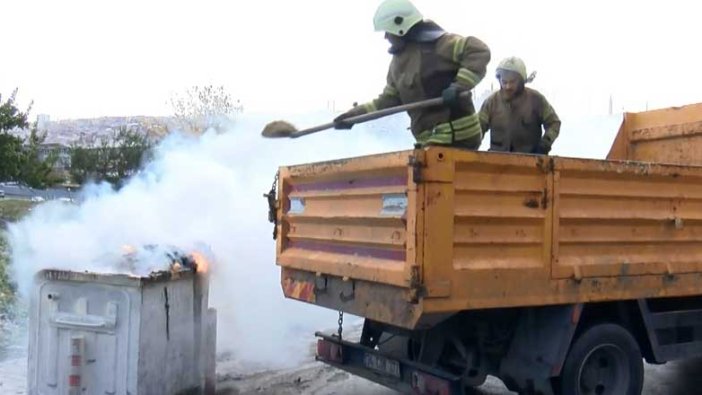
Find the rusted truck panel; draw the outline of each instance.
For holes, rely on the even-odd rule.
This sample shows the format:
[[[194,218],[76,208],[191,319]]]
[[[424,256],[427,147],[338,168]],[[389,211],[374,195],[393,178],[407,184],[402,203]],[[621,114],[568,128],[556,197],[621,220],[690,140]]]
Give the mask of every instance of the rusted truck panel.
[[[408,163],[410,152],[364,158],[360,160],[339,161],[282,169],[280,177],[284,200],[281,236],[278,240],[279,262],[286,267],[394,285],[400,287],[408,287],[411,281],[410,268],[416,264],[414,235],[406,233],[415,229],[413,221],[416,204],[416,189],[410,189]]]
[[[464,310],[517,306],[531,306],[664,296],[696,295],[702,270],[702,167],[472,152],[443,148],[431,148],[347,160],[281,168],[281,198],[277,264],[283,267],[282,285],[287,296],[411,329],[448,314]]]
[[[462,310],[514,303],[542,302],[549,289],[552,223],[551,199],[553,186],[549,176],[551,160],[534,156],[471,152],[445,149],[428,149],[425,154],[425,226],[423,230],[424,246],[422,280],[425,287],[423,305],[425,313],[448,313]]]
[[[286,296],[332,308],[343,302],[346,310],[358,314],[367,314],[389,321],[398,320],[401,315],[408,326],[419,318],[420,309],[409,301],[419,284],[418,250],[421,239],[415,231],[424,227],[417,225],[417,210],[421,205],[411,163],[416,152],[406,151],[367,157],[281,168],[279,187],[279,236],[277,240],[277,263],[283,267],[282,284]]]
[[[692,165],[702,165],[702,103],[637,113],[625,113],[622,125],[607,158],[614,160],[631,160],[662,163]]]

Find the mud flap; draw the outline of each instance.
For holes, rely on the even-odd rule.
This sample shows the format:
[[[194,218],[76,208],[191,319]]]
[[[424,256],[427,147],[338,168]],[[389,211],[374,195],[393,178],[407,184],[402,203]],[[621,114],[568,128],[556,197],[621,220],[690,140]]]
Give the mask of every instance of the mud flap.
[[[553,395],[550,378],[559,376],[582,311],[582,303],[573,305],[551,306],[523,309],[507,354],[500,363],[499,376],[505,383],[510,390],[532,394]]]

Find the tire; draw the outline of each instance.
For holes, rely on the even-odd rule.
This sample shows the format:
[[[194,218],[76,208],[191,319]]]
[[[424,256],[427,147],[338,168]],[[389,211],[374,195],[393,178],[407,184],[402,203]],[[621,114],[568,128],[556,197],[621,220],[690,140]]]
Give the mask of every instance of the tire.
[[[563,395],[641,395],[643,382],[643,362],[640,349],[635,339],[627,330],[617,324],[599,324],[589,328],[578,337],[567,356],[560,377],[554,381],[555,393]]]

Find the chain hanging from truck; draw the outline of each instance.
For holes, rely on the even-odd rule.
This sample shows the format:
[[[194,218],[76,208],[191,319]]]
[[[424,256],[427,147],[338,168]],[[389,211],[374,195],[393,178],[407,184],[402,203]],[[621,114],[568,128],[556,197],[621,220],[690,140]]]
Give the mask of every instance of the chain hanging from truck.
[[[339,312],[338,325],[338,330],[337,332],[339,341],[341,342],[342,341],[343,323],[343,311],[340,310]]]
[[[273,233],[273,240],[277,239],[277,197],[276,199],[277,186],[279,178],[279,172],[276,172],[272,186],[268,193],[263,195],[267,200],[269,209],[268,216],[268,221],[274,224]]]

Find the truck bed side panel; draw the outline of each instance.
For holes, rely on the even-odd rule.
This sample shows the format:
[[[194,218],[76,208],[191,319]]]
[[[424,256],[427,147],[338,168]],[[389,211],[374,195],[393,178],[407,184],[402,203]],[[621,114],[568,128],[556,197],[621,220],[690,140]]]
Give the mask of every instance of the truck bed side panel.
[[[415,232],[417,190],[411,180],[411,169],[408,164],[411,151],[284,168],[280,172],[282,204],[282,211],[277,248],[278,264],[286,268],[393,285],[400,287],[409,287],[412,281],[412,268],[416,263],[416,239]]]
[[[621,127],[609,153],[607,159],[614,160],[632,160],[659,163],[693,165],[702,165],[702,103],[636,113],[625,113]]]
[[[424,282],[429,290],[428,296],[439,298],[456,310],[468,308],[507,296],[517,298],[528,297],[531,287],[539,284],[543,287],[548,284],[550,268],[552,210],[550,197],[552,188],[548,162],[534,156],[479,153],[437,149],[426,152],[427,174],[425,178],[426,224],[423,261]]]
[[[556,227],[558,258],[554,263],[552,275],[556,278],[625,277],[656,274],[674,274],[700,272],[702,268],[702,176],[699,168],[676,166],[664,166],[639,162],[619,162],[591,161],[563,158],[556,161],[557,192],[556,201],[558,212]]]

